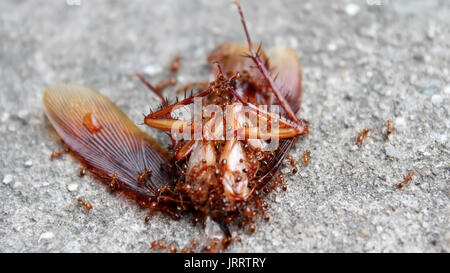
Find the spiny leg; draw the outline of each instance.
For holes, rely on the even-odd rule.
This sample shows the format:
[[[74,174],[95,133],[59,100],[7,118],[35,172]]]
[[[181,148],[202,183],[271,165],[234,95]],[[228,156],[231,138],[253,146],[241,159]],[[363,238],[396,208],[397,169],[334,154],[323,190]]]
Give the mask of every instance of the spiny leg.
[[[138,77],[141,81],[143,83],[163,101],[165,101],[165,99],[162,95],[160,91],[160,90],[155,87],[149,82],[145,79],[143,75],[139,73],[135,73],[134,75]]]
[[[238,9],[241,19],[241,20],[245,33],[249,46],[250,55],[249,57],[253,60],[257,67],[264,77],[269,84],[273,93],[288,116],[291,120],[297,124],[300,124],[300,122],[295,115],[289,104],[281,94],[281,93],[276,86],[267,69],[260,58],[259,54],[259,50],[255,52],[246,24],[242,9],[240,5],[238,0],[233,0]]]

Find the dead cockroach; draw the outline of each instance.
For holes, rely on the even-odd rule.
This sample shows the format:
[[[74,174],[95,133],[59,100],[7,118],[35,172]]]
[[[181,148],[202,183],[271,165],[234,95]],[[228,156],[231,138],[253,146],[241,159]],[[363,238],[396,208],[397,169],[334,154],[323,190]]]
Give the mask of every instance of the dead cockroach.
[[[395,186],[399,189],[403,188],[405,185],[409,183],[409,182],[412,178],[414,174],[413,172],[409,172],[403,181],[396,185],[398,186]]]
[[[267,53],[260,47],[253,46],[240,5],[235,0],[248,44],[224,43],[218,46],[207,59],[212,65],[213,82],[196,84],[204,87],[195,94],[171,104],[161,94],[160,89],[153,87],[142,75],[137,74],[141,81],[162,100],[161,108],[145,116],[144,123],[151,127],[166,131],[171,138],[172,146],[170,152],[161,147],[154,139],[142,131],[117,107],[108,99],[93,89],[73,84],[57,85],[45,91],[43,99],[47,116],[59,135],[85,167],[113,190],[118,190],[136,199],[140,206],[163,212],[178,220],[184,212],[193,212],[195,222],[205,223],[208,218],[216,222],[224,232],[225,237],[221,244],[224,248],[233,241],[228,226],[233,220],[248,228],[250,232],[255,232],[254,216],[265,213],[268,204],[263,200],[264,192],[269,192],[278,185],[278,171],[283,161],[300,136],[306,135],[309,128],[306,121],[297,119],[300,110],[302,90],[302,71],[299,59],[295,51],[289,48],[273,49]],[[179,109],[192,110],[190,117],[184,119],[177,117]]]
[[[367,135],[370,130],[371,129],[365,128],[360,132],[360,133],[357,138],[356,141],[356,142],[358,146],[362,146],[364,140],[367,136]]]
[[[77,202],[81,205],[88,211],[90,211],[93,207],[91,203],[83,200],[80,196],[77,200]]]

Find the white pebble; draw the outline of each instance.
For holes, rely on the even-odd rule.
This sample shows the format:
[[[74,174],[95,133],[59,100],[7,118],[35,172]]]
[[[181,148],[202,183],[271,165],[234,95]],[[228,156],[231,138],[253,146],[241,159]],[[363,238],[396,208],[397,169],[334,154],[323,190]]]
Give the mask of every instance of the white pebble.
[[[9,124],[8,129],[10,132],[15,132],[16,131],[16,127],[14,125],[10,125]]]
[[[337,49],[337,45],[333,43],[329,43],[327,46],[327,49],[330,51],[335,51]]]
[[[17,113],[17,116],[22,119],[26,119],[29,114],[28,110],[24,109],[23,109],[21,110]]]
[[[162,71],[162,68],[160,66],[152,65],[147,65],[146,67],[145,65],[144,72],[152,76],[158,74]]]
[[[445,233],[444,238],[445,240],[450,243],[450,230],[449,230]]]
[[[436,34],[436,24],[434,22],[430,22],[429,27],[428,25],[427,36],[430,40],[431,39],[435,38]]]
[[[345,8],[346,13],[350,16],[354,16],[355,15],[360,11],[360,7],[358,5],[351,3],[349,4],[347,4]]]
[[[447,85],[444,89],[444,93],[448,95],[450,95],[450,85]]]
[[[50,240],[54,238],[54,234],[51,232],[46,232],[42,234],[41,235],[38,241],[39,243],[42,240]]]
[[[435,94],[437,95],[433,95],[431,98],[431,102],[436,105],[438,105],[442,103],[443,101],[443,97],[439,95]]]
[[[388,144],[385,145],[385,152],[387,156],[394,158],[400,159],[401,157],[401,155],[399,151],[395,147],[388,143]]]
[[[8,112],[3,112],[0,118],[0,121],[3,123],[7,121],[9,119],[10,115]]]
[[[27,167],[31,167],[33,164],[34,163],[30,160],[28,160],[24,162],[24,166]]]
[[[398,117],[397,119],[396,117],[394,124],[397,130],[398,129],[405,129],[406,127],[406,120],[402,117]]]
[[[2,182],[5,184],[10,184],[13,180],[13,176],[8,174],[9,175],[5,175]]]
[[[78,188],[78,184],[74,183],[72,183],[68,185],[67,188],[70,192],[73,192],[77,190]]]

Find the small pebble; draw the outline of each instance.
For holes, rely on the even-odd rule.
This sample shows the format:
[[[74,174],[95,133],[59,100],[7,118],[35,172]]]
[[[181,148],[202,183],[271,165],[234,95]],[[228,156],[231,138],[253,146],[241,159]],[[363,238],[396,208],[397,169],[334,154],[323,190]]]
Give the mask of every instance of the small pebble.
[[[435,39],[436,33],[436,24],[434,22],[430,22],[429,26],[428,27],[427,33],[427,37],[432,40],[434,37]]]
[[[450,230],[449,230],[445,233],[444,238],[445,240],[450,243]]]
[[[31,167],[33,164],[34,163],[30,160],[28,160],[24,162],[24,166],[27,167]]]
[[[27,110],[23,109],[21,110],[17,113],[17,115],[18,117],[22,119],[26,119],[29,114],[29,112]]]
[[[450,95],[450,85],[447,85],[444,89],[444,93],[448,95]]]
[[[151,76],[153,76],[160,73],[162,71],[161,67],[154,65],[147,65],[146,67],[145,65],[144,72],[147,74]]]
[[[68,185],[67,188],[70,192],[73,192],[77,190],[78,188],[78,184],[74,183],[72,183]]]
[[[39,243],[42,240],[50,240],[54,238],[54,234],[51,232],[46,232],[42,234],[41,235],[38,241]]]
[[[436,105],[438,105],[442,104],[443,100],[443,97],[441,95],[435,94],[437,95],[433,95],[431,98],[431,102]]]
[[[7,121],[9,119],[10,115],[8,112],[3,112],[0,118],[0,121],[3,123]]]
[[[7,185],[11,183],[13,180],[13,176],[8,174],[6,175],[5,175],[2,182]]]
[[[397,130],[401,130],[406,128],[406,121],[403,117],[399,117],[395,119],[394,123]]]
[[[349,4],[347,4],[345,8],[345,12],[350,16],[353,16],[360,12],[360,7],[358,5],[351,3]]]
[[[337,49],[337,45],[333,43],[329,43],[327,46],[327,49],[330,51],[335,51]]]
[[[388,143],[388,144],[385,145],[385,151],[386,155],[393,158],[397,158],[397,159],[401,158],[400,152],[395,147]]]
[[[10,132],[15,132],[16,131],[16,127],[14,125],[10,125],[9,124],[8,129]]]
[[[423,90],[423,94],[429,96],[429,95],[433,95],[435,92],[434,88],[427,88]]]
[[[370,235],[370,231],[368,229],[364,228],[360,230],[360,235],[363,237],[368,237]]]

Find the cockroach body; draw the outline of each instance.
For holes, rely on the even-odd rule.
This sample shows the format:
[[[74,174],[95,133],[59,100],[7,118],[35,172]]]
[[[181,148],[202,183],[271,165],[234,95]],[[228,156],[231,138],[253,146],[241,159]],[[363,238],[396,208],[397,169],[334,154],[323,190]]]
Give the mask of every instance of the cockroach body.
[[[158,210],[178,219],[183,212],[194,211],[194,222],[205,222],[208,217],[218,223],[226,235],[222,244],[225,248],[232,240],[228,224],[234,220],[247,226],[250,233],[255,231],[254,216],[265,213],[268,204],[263,200],[263,192],[270,192],[279,182],[284,184],[284,179],[276,176],[281,164],[300,135],[307,135],[309,128],[307,122],[296,117],[300,110],[302,87],[302,71],[298,57],[294,50],[288,48],[271,50],[267,55],[262,49],[253,47],[240,5],[236,1],[248,44],[223,43],[207,58],[212,64],[212,82],[196,84],[205,87],[195,94],[171,104],[162,96],[160,88],[154,88],[142,75],[137,74],[140,80],[162,100],[161,108],[145,116],[144,124],[168,132],[172,141],[171,153],[161,147],[150,136],[143,132],[121,111],[113,103],[96,91],[86,87],[70,84],[58,85],[45,91],[43,99],[47,116],[64,142],[87,169],[113,190],[118,190],[136,199],[142,207],[150,208],[151,212]],[[178,117],[180,110],[191,110],[190,117],[183,119]],[[179,66],[179,57],[171,67],[175,72]]]

